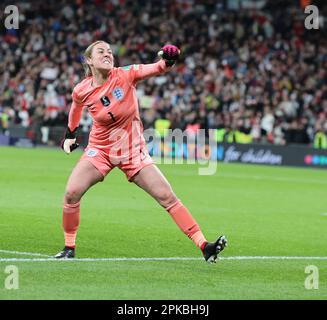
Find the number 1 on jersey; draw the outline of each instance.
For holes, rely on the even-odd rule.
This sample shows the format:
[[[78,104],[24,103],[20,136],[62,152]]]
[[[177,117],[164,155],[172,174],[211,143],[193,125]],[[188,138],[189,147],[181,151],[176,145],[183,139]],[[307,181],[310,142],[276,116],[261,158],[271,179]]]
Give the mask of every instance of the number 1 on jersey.
[[[111,113],[113,112],[108,112],[108,116],[109,114],[110,116],[114,123],[116,120],[113,114]]]

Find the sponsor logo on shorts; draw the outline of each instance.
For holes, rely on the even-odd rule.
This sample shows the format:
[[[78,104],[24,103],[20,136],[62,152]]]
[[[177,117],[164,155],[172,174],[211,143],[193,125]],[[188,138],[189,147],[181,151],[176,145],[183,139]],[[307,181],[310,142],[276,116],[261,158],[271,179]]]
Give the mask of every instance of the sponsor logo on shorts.
[[[87,156],[91,157],[95,157],[97,155],[98,151],[98,150],[89,149],[87,152]]]

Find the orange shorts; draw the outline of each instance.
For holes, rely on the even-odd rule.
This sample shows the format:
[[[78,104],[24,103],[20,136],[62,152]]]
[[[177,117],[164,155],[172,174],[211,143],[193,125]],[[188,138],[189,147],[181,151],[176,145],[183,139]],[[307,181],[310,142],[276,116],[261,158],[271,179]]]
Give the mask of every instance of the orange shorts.
[[[147,166],[153,164],[153,161],[146,148],[138,149],[134,150],[133,156],[126,158],[111,158],[109,151],[88,146],[85,150],[84,153],[80,159],[80,161],[88,161],[92,163],[104,177],[114,168],[117,167],[124,172],[128,180],[131,181],[134,176],[142,169]]]

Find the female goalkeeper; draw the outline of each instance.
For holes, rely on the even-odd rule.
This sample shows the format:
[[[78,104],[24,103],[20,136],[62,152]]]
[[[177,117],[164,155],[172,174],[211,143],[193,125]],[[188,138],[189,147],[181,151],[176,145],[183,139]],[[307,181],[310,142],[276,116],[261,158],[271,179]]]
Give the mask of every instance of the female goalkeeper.
[[[215,262],[219,253],[223,250],[227,243],[225,236],[221,236],[213,243],[207,242],[197,223],[187,209],[176,196],[167,180],[156,166],[148,153],[143,135],[143,128],[139,113],[136,91],[136,84],[140,81],[169,71],[173,67],[181,51],[174,45],[165,45],[158,54],[161,58],[158,62],[151,64],[141,64],[118,68],[114,67],[114,58],[109,44],[103,41],[96,41],[87,48],[84,55],[85,60],[86,78],[75,86],[72,95],[72,103],[65,138],[62,144],[63,150],[68,154],[79,146],[76,142],[76,132],[85,106],[93,119],[93,124],[87,148],[72,172],[67,183],[63,206],[63,226],[65,241],[65,248],[54,257],[59,259],[75,257],[75,241],[80,219],[80,200],[87,190],[102,179],[116,166],[125,173],[129,181],[133,182],[152,196],[171,216],[180,229],[200,248],[206,261]]]

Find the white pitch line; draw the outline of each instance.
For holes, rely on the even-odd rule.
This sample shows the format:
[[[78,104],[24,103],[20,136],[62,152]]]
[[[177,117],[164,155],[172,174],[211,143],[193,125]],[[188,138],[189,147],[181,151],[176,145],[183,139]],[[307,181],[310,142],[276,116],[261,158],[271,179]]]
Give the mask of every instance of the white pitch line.
[[[51,256],[43,254],[38,253],[24,252],[16,251],[4,250],[0,250],[0,253],[12,254],[21,255],[40,256],[38,257],[51,257]]]
[[[203,260],[203,258],[189,257],[157,257],[147,258],[143,257],[137,258],[133,257],[129,258],[125,257],[119,258],[82,258],[66,259],[44,258],[0,258],[0,262],[37,262],[58,261],[81,262],[112,261],[114,262],[119,261],[188,261]],[[219,260],[327,260],[327,257],[312,257],[290,256],[231,256],[229,257],[219,257]]]
[[[327,257],[323,257],[315,256],[317,257],[311,256],[313,257],[307,256],[308,257],[302,256],[233,256],[229,257],[221,257],[218,259],[225,260],[327,260]]]
[[[201,258],[189,257],[158,257],[148,258],[149,257],[142,258],[144,257],[137,258],[133,257],[127,258],[129,257],[107,258],[85,258],[63,259],[58,259],[51,257],[53,258],[0,258],[0,262],[35,262],[58,261],[81,262],[86,262],[109,261],[114,261],[112,262],[119,261],[185,261],[198,260],[202,260]]]

